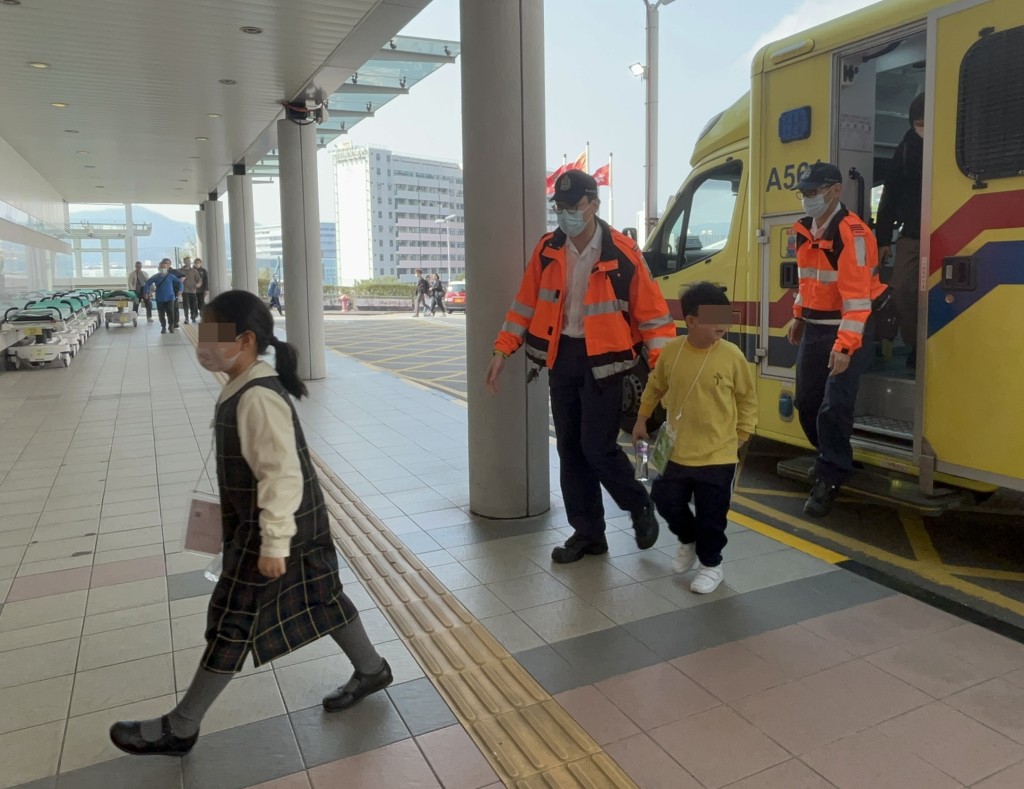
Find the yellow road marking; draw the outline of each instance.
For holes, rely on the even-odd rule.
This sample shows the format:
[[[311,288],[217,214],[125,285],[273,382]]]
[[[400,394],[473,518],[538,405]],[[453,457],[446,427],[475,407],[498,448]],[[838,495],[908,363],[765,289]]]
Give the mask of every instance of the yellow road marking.
[[[945,565],[945,570],[953,575],[998,580],[1024,582],[1024,572],[1017,572],[956,565]]]
[[[810,555],[832,564],[836,564],[845,561],[848,557],[769,525],[732,510],[729,514],[729,519],[751,530]]]
[[[933,543],[922,518],[918,513],[905,510],[899,510],[899,517],[916,558],[924,564],[936,567],[942,567],[943,563],[940,556]]]
[[[946,568],[928,565],[887,552],[865,542],[827,529],[812,523],[795,518],[741,495],[735,495],[734,501],[744,507],[826,540],[836,543],[852,551],[864,554],[879,561],[908,571],[938,585],[947,587],[963,594],[1003,608],[1019,616],[1024,616],[1024,603],[1002,594],[971,583],[954,575]]]
[[[776,497],[793,498],[806,499],[808,494],[805,492],[798,492],[790,491],[755,488],[751,488],[736,486],[735,493],[751,495],[766,495]]]

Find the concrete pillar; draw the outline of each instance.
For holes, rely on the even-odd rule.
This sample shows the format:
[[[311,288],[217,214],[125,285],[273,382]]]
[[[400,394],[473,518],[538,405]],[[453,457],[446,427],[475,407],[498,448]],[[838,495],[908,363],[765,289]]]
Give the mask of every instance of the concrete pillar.
[[[133,271],[135,261],[139,259],[138,254],[138,240],[134,233],[133,205],[130,203],[125,203],[125,209],[126,227],[125,246],[126,270],[129,274]]]
[[[316,124],[298,125],[284,118],[277,125],[279,157],[284,288],[287,340],[298,349],[300,377],[305,380],[316,380],[326,377],[326,359],[323,304],[323,274],[321,258],[316,133]]]
[[[231,275],[232,288],[245,290],[258,295],[258,272],[257,267],[254,228],[252,177],[243,173],[228,176],[229,220],[232,268]]]
[[[211,199],[204,202],[206,241],[204,263],[208,270],[210,283],[210,299],[231,287],[226,268],[226,254],[223,205],[211,194]]]
[[[466,283],[475,308],[467,313],[467,344],[470,501],[471,511],[490,518],[521,518],[542,513],[550,507],[547,375],[527,386],[527,361],[522,350],[507,361],[498,395],[489,395],[484,388],[485,373],[491,359],[493,342],[516,293],[533,247],[546,230],[544,198],[545,164],[543,0],[461,0],[461,36]]]
[[[205,239],[205,214],[204,205],[200,204],[199,209],[195,212],[196,222],[196,256],[203,260],[204,266],[206,262],[205,257],[205,250],[206,246]]]

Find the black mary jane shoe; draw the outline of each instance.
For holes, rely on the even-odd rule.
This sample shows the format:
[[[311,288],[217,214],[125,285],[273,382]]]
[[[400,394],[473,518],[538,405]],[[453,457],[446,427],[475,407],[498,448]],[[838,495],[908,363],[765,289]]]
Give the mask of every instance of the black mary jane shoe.
[[[184,755],[190,751],[198,739],[198,732],[190,737],[179,737],[173,734],[168,718],[165,716],[161,718],[162,732],[160,738],[152,742],[145,740],[141,733],[141,723],[137,721],[120,721],[113,724],[110,729],[110,739],[117,748],[132,755]]]
[[[323,708],[330,713],[350,708],[369,695],[384,689],[392,683],[393,679],[392,670],[385,659],[381,668],[378,672],[371,674],[363,674],[355,672],[348,682],[323,698]]]

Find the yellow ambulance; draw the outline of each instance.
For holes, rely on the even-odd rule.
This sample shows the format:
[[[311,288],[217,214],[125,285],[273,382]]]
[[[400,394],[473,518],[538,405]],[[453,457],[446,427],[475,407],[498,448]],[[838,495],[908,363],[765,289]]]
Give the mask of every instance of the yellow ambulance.
[[[875,343],[873,370],[862,379],[854,435],[855,457],[868,468],[850,486],[932,512],[983,496],[1000,487],[1024,490],[1024,6],[1023,0],[888,0],[762,48],[753,61],[750,92],[707,123],[694,149],[691,171],[644,246],[649,268],[676,312],[680,290],[693,281],[709,280],[725,286],[734,306],[732,338],[756,367],[761,408],[758,434],[783,443],[808,447],[793,410],[795,349],[786,339],[798,282],[792,226],[803,214],[793,187],[804,169],[818,160],[836,162],[844,174],[844,204],[873,223],[886,170],[908,126],[909,105],[920,92],[926,93],[917,338]],[[798,457],[779,464],[780,473],[803,480],[810,474],[811,459]],[[883,281],[892,277],[891,260],[882,266]],[[908,365],[909,347],[918,351]]]

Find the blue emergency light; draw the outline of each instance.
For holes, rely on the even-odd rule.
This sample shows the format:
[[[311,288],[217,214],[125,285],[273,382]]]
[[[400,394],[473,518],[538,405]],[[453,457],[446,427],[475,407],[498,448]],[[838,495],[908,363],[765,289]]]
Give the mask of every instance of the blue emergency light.
[[[784,112],[779,117],[779,136],[782,143],[786,143],[808,139],[811,134],[811,106],[806,106]]]

